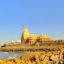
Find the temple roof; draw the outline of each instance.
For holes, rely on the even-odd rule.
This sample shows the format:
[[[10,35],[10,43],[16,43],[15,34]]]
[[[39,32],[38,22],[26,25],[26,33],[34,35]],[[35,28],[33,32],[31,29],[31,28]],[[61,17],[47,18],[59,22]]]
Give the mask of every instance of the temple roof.
[[[44,34],[42,34],[38,37],[46,38],[48,37]]]

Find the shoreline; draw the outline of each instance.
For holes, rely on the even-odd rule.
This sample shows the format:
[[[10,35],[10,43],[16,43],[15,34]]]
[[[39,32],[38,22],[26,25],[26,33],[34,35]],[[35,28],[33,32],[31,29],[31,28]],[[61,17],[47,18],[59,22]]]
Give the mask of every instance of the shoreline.
[[[37,54],[29,56],[31,55],[27,56],[25,56],[18,58],[9,59],[1,60],[0,61],[1,64],[18,64],[16,63],[21,64],[57,64],[62,63],[63,64],[64,62],[63,58],[64,60],[63,55],[64,57],[64,50],[60,51],[48,51],[47,53],[43,52],[45,53],[41,52],[40,54],[40,52]]]
[[[46,45],[42,46],[44,45],[40,46],[38,45],[32,46],[28,45],[30,46],[25,45],[27,46],[14,46],[10,47],[12,46],[0,47],[0,51],[6,52],[7,50],[7,52],[20,53],[21,55],[21,53],[25,55],[19,58],[15,58],[11,59],[0,60],[0,63],[2,64],[6,64],[4,63],[9,64],[18,64],[16,63],[21,64],[43,64],[41,63],[46,64],[55,64],[53,63],[59,64],[59,62],[62,63],[64,62],[63,59],[64,54],[63,56],[64,52],[64,45],[52,45],[48,46],[50,45]]]

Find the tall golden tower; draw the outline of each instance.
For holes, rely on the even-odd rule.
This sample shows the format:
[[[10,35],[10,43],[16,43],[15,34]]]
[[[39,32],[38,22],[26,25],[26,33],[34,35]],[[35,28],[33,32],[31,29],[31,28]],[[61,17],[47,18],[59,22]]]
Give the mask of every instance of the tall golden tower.
[[[27,28],[25,26],[24,29],[22,33],[21,39],[21,43],[25,43],[27,39],[30,35]]]

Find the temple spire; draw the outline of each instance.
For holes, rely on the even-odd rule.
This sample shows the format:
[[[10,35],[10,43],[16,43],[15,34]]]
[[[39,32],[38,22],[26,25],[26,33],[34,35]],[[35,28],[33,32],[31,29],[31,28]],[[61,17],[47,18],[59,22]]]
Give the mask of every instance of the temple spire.
[[[21,27],[24,27],[24,29],[22,33],[21,39],[21,43],[25,43],[26,40],[30,35],[28,31],[27,27],[25,27],[24,25]]]

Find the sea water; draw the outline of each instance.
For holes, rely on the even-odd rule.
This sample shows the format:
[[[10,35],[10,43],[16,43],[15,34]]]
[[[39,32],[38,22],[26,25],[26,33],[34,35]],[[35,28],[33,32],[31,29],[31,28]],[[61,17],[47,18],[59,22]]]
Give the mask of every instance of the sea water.
[[[14,58],[18,58],[24,55],[20,53],[19,53],[7,52],[1,52],[0,50],[0,59],[2,60]]]

